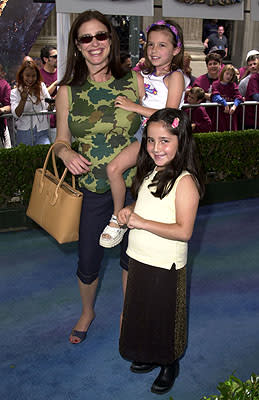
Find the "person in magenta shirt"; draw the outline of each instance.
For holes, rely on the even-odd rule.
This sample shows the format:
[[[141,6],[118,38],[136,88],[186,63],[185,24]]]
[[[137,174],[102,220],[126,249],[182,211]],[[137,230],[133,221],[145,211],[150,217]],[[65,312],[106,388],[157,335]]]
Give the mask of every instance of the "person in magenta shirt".
[[[43,65],[43,66],[40,70],[43,80],[46,85],[48,90],[51,97],[55,97],[55,96],[57,92],[57,50],[55,47],[51,46],[46,46],[41,49],[41,53],[40,55]]]
[[[253,74],[249,80],[249,81],[246,94],[246,101],[255,101],[259,102],[259,63],[258,65],[258,72]],[[251,129],[255,127],[255,106],[248,106],[246,107],[245,116],[245,128],[248,129],[252,128]],[[257,129],[259,126],[259,111],[258,109],[257,116]]]
[[[214,81],[218,80],[221,68],[221,56],[216,53],[211,53],[206,56],[205,60],[207,68],[207,73],[200,76],[196,78],[193,84],[193,87],[197,86],[202,88],[205,93],[205,98],[207,102],[211,102],[212,85]],[[216,130],[216,107],[208,107],[207,112],[211,120],[212,124],[212,131]]]
[[[193,133],[199,133],[212,131],[211,130],[212,125],[211,120],[204,106],[200,106],[198,107],[185,109],[185,110],[190,116],[192,128]],[[189,104],[198,104],[204,102],[205,102],[205,93],[203,89],[199,87],[194,87],[192,88],[191,88],[187,96],[187,100]]]
[[[10,113],[11,108],[10,105],[10,96],[11,88],[8,82],[4,79],[6,74],[2,65],[0,63],[0,115],[4,114],[5,113]],[[9,148],[11,147],[11,141],[6,119],[1,118],[0,121],[0,147]]]
[[[237,130],[237,113],[235,113],[237,107],[242,101],[242,97],[239,91],[236,83],[234,82],[236,77],[235,69],[233,65],[227,64],[222,70],[219,79],[212,84],[212,101],[216,102],[224,106],[224,108],[220,107],[219,111],[218,130],[220,131]],[[234,101],[234,103],[231,107],[226,103]],[[232,120],[230,126],[230,115],[232,115]]]
[[[57,93],[57,51],[56,47],[52,46],[46,46],[41,49],[40,55],[43,66],[40,70],[41,75],[51,97],[54,99]],[[50,116],[50,127],[55,129],[56,125],[56,117],[54,114]],[[54,136],[51,141],[53,141],[55,134]]]
[[[259,51],[254,49],[249,51],[246,56],[246,63],[247,65],[240,68],[239,70],[240,76],[240,80],[242,79],[245,74],[246,74],[249,69],[249,61],[253,60],[255,59],[251,57],[254,56],[257,58],[259,58]],[[250,70],[248,73],[251,72]]]

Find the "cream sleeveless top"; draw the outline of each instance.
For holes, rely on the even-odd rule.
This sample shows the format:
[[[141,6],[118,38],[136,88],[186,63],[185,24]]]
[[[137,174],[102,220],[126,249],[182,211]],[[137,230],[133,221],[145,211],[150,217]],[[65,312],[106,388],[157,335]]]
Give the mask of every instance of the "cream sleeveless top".
[[[167,239],[147,231],[139,229],[131,229],[129,235],[129,241],[127,250],[127,254],[132,258],[138,261],[149,265],[166,269],[171,269],[173,263],[175,263],[177,270],[185,266],[187,262],[187,257],[188,243],[182,241]],[[137,214],[146,219],[169,224],[176,222],[175,202],[175,198],[177,186],[182,177],[190,174],[189,172],[183,171],[176,180],[173,187],[167,196],[162,199],[153,196],[148,186],[154,177],[157,171],[155,169],[150,176],[146,178],[140,187],[137,200],[134,211]]]

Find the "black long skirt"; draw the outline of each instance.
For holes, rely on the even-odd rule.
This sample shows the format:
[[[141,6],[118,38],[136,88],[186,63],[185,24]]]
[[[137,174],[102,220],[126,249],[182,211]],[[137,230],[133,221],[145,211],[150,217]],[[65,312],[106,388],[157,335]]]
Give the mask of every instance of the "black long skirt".
[[[186,267],[176,270],[174,263],[171,270],[155,267],[144,264],[130,258],[129,265],[127,287],[124,305],[123,316],[119,346],[120,355],[128,360],[146,363],[154,363],[160,365],[165,365],[170,364],[183,355],[186,346],[187,338],[186,295]]]

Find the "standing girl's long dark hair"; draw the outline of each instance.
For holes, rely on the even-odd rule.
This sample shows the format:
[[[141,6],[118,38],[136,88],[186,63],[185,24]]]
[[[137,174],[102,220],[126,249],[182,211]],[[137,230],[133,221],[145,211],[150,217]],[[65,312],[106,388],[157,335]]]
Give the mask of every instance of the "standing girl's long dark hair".
[[[199,191],[200,197],[202,197],[204,193],[204,186],[200,170],[195,143],[193,138],[191,124],[187,113],[181,110],[169,108],[164,108],[154,113],[148,120],[144,130],[140,149],[137,161],[137,171],[132,184],[132,194],[136,200],[139,189],[143,181],[155,168],[155,164],[153,160],[149,155],[147,151],[147,138],[149,125],[155,122],[160,122],[166,128],[169,133],[178,137],[178,148],[174,158],[167,164],[163,170],[158,171],[149,186],[154,196],[162,199],[164,197],[169,193],[172,188],[177,177],[184,171],[190,172]],[[176,117],[179,118],[179,122],[178,126],[174,128],[172,125]]]

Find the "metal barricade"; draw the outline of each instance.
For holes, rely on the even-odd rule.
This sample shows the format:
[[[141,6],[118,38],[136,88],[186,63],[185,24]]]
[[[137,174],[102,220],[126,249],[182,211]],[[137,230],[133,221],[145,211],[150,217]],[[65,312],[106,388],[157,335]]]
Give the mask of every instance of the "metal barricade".
[[[47,115],[48,125],[48,134],[50,139],[51,139],[51,135],[50,118],[51,115],[55,115],[57,113],[54,111],[50,111],[44,110],[37,113],[33,112],[26,112],[21,115],[24,116],[30,116],[30,128],[32,139],[32,145],[34,145],[33,140],[33,122],[32,117],[36,115],[40,116],[45,115]],[[16,146],[16,128],[15,124],[17,120],[18,119],[14,117],[12,113],[8,113],[0,115],[0,119],[1,118],[7,119],[9,127],[11,127],[11,133],[10,131],[11,141],[13,146]]]
[[[182,109],[190,108],[189,109],[189,116],[191,120],[191,110],[200,106],[202,106],[206,108],[216,107],[216,131],[218,131],[219,121],[219,111],[220,107],[224,107],[224,106],[218,103],[214,102],[205,102],[207,103],[192,104],[184,103],[182,107]],[[254,129],[255,127],[255,129],[259,128],[258,123],[257,125],[258,108],[259,102],[255,101],[245,101],[238,106],[242,106],[242,130],[246,129],[245,128],[245,110],[246,106],[255,106]],[[232,115],[230,115],[230,122],[229,131],[231,131],[232,125]],[[231,106],[235,103],[233,102],[227,102],[227,105]]]
[[[206,108],[216,107],[216,131],[218,131],[219,119],[219,111],[220,107],[224,107],[224,106],[214,102],[208,102],[204,103],[194,104],[183,103],[182,109],[189,108],[189,114],[191,119],[191,113],[194,108],[202,106]],[[254,123],[254,127],[255,129],[259,128],[257,123],[258,109],[259,102],[253,101],[246,101],[238,105],[242,107],[242,130],[246,129],[245,128],[245,114],[246,106],[255,106]],[[56,111],[49,111],[45,110],[38,113],[34,113],[30,112],[21,114],[24,116],[31,116],[31,123],[32,145],[33,143],[33,130],[32,117],[36,115],[47,115],[48,121],[48,130],[50,139],[52,142],[50,131],[51,131],[50,124],[50,116],[56,114]],[[10,121],[11,119],[11,133],[10,131],[12,145],[16,147],[16,130],[15,123],[17,119],[10,113],[0,115],[0,118],[4,118]],[[229,131],[231,131],[232,125],[232,115],[230,115],[230,122]],[[231,106],[235,103],[231,102],[227,102],[227,105]]]

